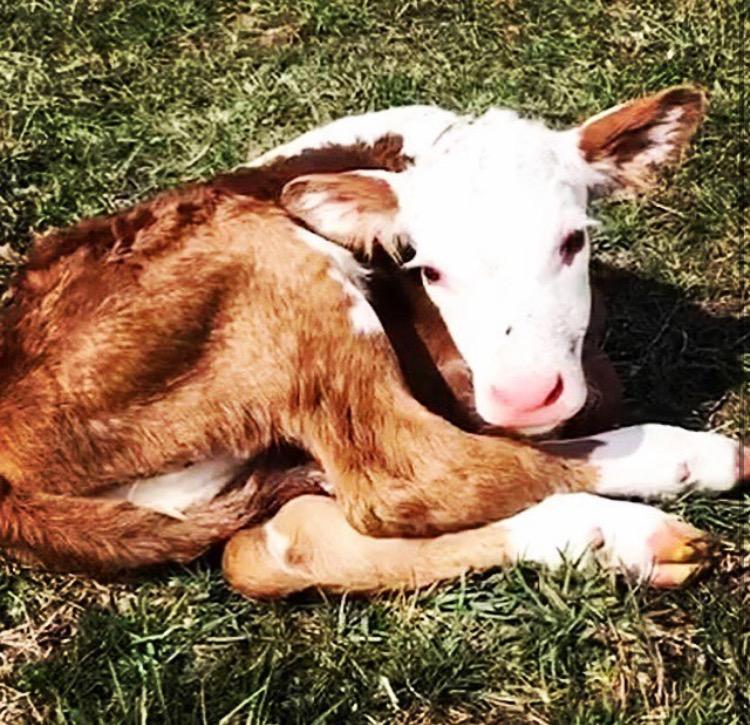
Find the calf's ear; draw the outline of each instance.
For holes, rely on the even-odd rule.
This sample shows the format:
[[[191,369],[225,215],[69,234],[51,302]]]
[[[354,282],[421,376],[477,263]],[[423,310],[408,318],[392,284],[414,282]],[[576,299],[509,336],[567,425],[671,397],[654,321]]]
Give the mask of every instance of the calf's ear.
[[[370,256],[377,242],[392,256],[397,257],[399,248],[399,206],[394,173],[378,171],[357,171],[342,173],[305,175],[294,179],[286,184],[281,195],[281,204],[291,216],[301,221],[313,231],[352,250]]]
[[[702,90],[690,87],[675,87],[656,94],[628,102],[598,114],[578,127],[578,144],[579,150],[592,173],[592,187],[601,191],[628,190],[641,190],[649,187],[660,169],[678,162],[705,114],[706,100]]]

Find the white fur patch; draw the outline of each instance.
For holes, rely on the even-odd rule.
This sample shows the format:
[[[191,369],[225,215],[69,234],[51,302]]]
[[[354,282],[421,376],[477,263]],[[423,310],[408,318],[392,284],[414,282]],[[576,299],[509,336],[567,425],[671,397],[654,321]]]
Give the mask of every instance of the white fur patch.
[[[677,427],[655,424],[646,424],[616,430],[588,438],[601,444],[589,455],[589,461],[598,467],[601,476],[595,491],[608,495],[619,496],[634,496],[647,499],[668,497],[692,490],[717,493],[731,489],[736,483],[739,449],[736,441],[716,433],[690,431]]]
[[[680,129],[679,123],[686,111],[681,107],[675,107],[668,112],[660,123],[650,130],[648,136],[652,146],[639,157],[639,162],[647,165],[665,163],[673,151],[674,142],[673,137]]]
[[[359,142],[372,143],[387,134],[400,135],[403,139],[403,152],[417,162],[426,153],[445,130],[459,118],[455,113],[437,107],[416,105],[400,107],[342,118],[306,133],[287,143],[274,149],[247,163],[252,167],[264,165],[276,158],[296,156],[307,149],[321,148],[330,144],[349,145]]]
[[[561,565],[564,561],[585,563],[595,558],[606,567],[623,567],[647,579],[653,570],[654,556],[649,539],[675,518],[653,507],[642,504],[611,500],[584,493],[554,495],[513,517],[495,524],[508,531],[510,551],[512,558],[537,562],[553,568]]]
[[[299,239],[314,250],[330,258],[334,265],[345,278],[357,283],[367,277],[367,270],[359,264],[352,253],[341,245],[330,241],[310,231],[300,227],[297,231]]]
[[[305,229],[298,229],[299,238],[307,245],[330,258],[332,265],[328,273],[330,277],[339,283],[351,303],[349,315],[354,331],[358,334],[368,334],[383,333],[383,327],[377,315],[359,286],[362,280],[366,278],[367,272],[356,260],[352,254],[343,247]]]
[[[367,335],[384,332],[380,320],[364,294],[354,283],[347,279],[336,269],[329,270],[329,276],[341,284],[351,303],[349,314],[354,331],[358,334]]]
[[[277,530],[273,523],[270,521],[263,526],[263,530],[265,538],[266,547],[269,553],[283,571],[291,572],[292,570],[287,561],[287,556],[290,546],[290,541],[286,536]]]
[[[194,464],[180,470],[144,479],[112,489],[102,494],[103,498],[127,501],[137,506],[150,509],[177,519],[184,519],[186,510],[190,507],[210,501],[221,492],[240,470],[245,461],[226,455],[210,460]]]

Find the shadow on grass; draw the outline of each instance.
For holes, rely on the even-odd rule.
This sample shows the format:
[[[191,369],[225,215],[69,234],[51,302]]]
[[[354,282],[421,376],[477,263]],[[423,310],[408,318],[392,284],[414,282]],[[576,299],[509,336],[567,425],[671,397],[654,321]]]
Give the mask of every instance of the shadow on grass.
[[[624,423],[661,422],[693,428],[703,428],[715,425],[714,416],[732,391],[737,391],[747,378],[743,370],[743,345],[750,332],[750,324],[742,318],[740,308],[711,310],[686,298],[684,291],[675,286],[643,277],[635,273],[599,263],[593,268],[593,278],[603,291],[607,301],[607,328],[605,347],[625,388]]]

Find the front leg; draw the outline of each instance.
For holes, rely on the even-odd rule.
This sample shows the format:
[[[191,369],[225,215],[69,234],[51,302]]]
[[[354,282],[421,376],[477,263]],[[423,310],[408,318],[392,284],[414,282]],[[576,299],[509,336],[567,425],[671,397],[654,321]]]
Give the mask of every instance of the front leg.
[[[412,589],[460,576],[470,571],[481,571],[525,559],[555,568],[565,561],[573,563],[595,559],[604,567],[626,572],[656,587],[680,586],[705,566],[712,548],[704,533],[657,509],[641,504],[609,500],[587,494],[563,494],[554,496],[510,519],[473,529],[427,538],[372,538],[353,529],[335,500],[321,496],[302,496],[291,500],[266,524],[240,531],[228,543],[223,556],[223,572],[230,585],[248,597],[278,597],[311,588],[332,592],[370,593],[398,589]]]
[[[672,497],[691,490],[717,494],[730,490],[737,482],[750,478],[750,451],[735,440],[713,432],[698,432],[661,424],[645,424],[620,429],[589,437],[565,441],[546,442],[541,446],[548,452],[585,461],[599,470],[596,492],[607,495],[656,499]]]

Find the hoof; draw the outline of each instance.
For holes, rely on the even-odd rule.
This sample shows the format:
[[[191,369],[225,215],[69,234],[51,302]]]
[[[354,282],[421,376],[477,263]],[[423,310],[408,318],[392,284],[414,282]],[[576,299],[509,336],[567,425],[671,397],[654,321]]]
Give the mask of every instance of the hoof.
[[[705,532],[679,520],[673,519],[668,521],[649,537],[649,544],[653,557],[653,565],[646,578],[650,585],[657,588],[672,588],[682,586],[708,567],[712,559],[716,546],[716,540]]]

